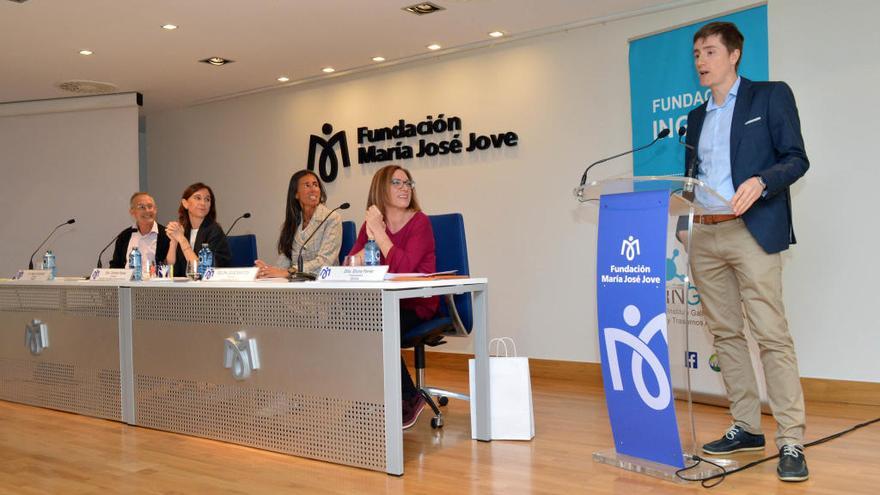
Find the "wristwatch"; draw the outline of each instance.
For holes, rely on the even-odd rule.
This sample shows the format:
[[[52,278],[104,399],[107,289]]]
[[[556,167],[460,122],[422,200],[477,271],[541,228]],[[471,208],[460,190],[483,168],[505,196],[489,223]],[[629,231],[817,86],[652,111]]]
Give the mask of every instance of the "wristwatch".
[[[763,178],[759,175],[755,175],[754,177],[756,177],[759,183],[762,187],[762,190],[766,190],[767,189],[767,185]]]

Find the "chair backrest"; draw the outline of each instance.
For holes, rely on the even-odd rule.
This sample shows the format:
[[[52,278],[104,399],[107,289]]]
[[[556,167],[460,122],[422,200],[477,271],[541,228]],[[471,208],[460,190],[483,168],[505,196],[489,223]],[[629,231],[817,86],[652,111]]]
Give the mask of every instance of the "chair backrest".
[[[463,217],[458,212],[449,214],[430,215],[435,244],[436,262],[436,271],[440,272],[451,270],[457,270],[456,275],[469,275],[469,267],[466,240]],[[464,330],[469,334],[472,328],[472,304],[471,293],[454,295],[454,305],[462,324]],[[446,298],[441,298],[440,313],[444,315],[450,315]]]
[[[346,255],[348,255],[356,240],[356,226],[354,221],[342,221],[342,241],[339,256],[339,264],[341,265]]]
[[[253,233],[244,235],[228,236],[227,239],[231,254],[230,267],[252,267],[257,257],[257,248],[256,237]]]

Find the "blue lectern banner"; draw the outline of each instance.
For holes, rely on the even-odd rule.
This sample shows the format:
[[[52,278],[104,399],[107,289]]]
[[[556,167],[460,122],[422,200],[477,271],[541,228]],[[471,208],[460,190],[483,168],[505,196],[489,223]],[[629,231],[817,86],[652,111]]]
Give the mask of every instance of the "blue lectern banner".
[[[678,128],[686,124],[688,112],[706,101],[710,89],[701,87],[694,67],[692,36],[704,25],[712,21],[734,22],[745,38],[739,73],[752,80],[763,81],[768,79],[767,5],[762,5],[631,41],[629,51],[633,148],[651,142],[664,128],[671,128],[670,139],[677,139]],[[638,176],[663,175],[684,175],[684,147],[676,145],[663,146],[658,144],[633,156],[633,175]]]
[[[663,190],[601,196],[600,204],[598,243],[597,290],[599,343],[605,392],[616,452],[676,467],[684,467],[672,391],[666,323],[665,278],[666,243],[669,199],[668,192]]]

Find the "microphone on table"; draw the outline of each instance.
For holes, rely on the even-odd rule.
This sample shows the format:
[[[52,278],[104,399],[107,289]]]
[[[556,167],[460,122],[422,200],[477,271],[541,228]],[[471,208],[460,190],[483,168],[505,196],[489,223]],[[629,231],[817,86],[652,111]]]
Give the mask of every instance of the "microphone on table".
[[[292,280],[315,280],[316,276],[311,273],[307,273],[303,272],[303,259],[302,254],[304,249],[307,244],[318,231],[324,223],[335,211],[348,209],[350,205],[347,201],[335,208],[321,221],[313,232],[302,245],[298,253],[297,260],[297,273],[293,276]]]
[[[124,230],[115,236],[99,253],[97,261],[96,268],[103,268],[103,265],[101,259],[102,256],[109,247],[116,242],[118,238],[124,234],[128,233],[132,233],[138,230],[134,227],[129,227],[128,229]]]
[[[33,258],[36,254],[58,229],[63,226],[75,223],[76,219],[70,219],[65,222],[60,224],[53,229],[47,237],[35,250],[32,254],[30,258],[30,263],[29,261],[28,269],[33,269],[34,265]]]
[[[671,132],[669,128],[665,128],[660,131],[655,139],[649,143],[640,147],[596,161],[589,165],[584,172],[579,186],[585,186],[587,179],[587,175],[590,169],[596,165],[609,161],[613,159],[643,150],[653,145],[661,139],[666,138]]]
[[[242,218],[247,219],[251,217],[251,213],[249,212],[245,212],[245,213],[238,217],[229,228],[224,235],[228,236],[238,221],[242,219]]]

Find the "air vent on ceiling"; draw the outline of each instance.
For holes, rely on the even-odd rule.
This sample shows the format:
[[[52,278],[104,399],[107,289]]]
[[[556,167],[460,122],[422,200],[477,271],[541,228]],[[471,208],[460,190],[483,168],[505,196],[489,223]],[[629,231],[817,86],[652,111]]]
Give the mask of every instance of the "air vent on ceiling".
[[[418,15],[425,15],[437,12],[438,11],[445,10],[445,8],[435,4],[431,2],[422,2],[413,5],[402,8],[402,10]]]
[[[115,85],[111,83],[85,80],[71,80],[62,82],[57,85],[58,88],[68,92],[84,95],[103,94],[116,92],[119,88]]]

